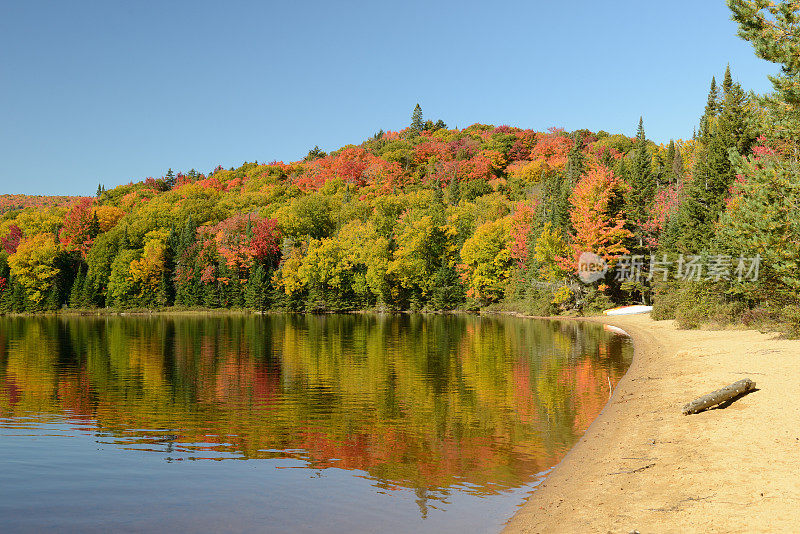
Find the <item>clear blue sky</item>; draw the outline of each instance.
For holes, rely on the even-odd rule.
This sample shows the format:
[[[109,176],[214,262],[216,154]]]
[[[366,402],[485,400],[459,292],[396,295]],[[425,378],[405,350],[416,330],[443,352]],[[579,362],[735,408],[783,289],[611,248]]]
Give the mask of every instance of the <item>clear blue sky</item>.
[[[327,150],[362,140],[379,129],[396,130],[408,125],[414,104],[420,102],[426,118],[442,119],[450,126],[464,127],[476,122],[544,129],[555,126],[634,134],[639,116],[643,114],[648,137],[657,141],[689,137],[702,111],[712,74],[720,78],[727,62],[746,90],[769,91],[766,75],[778,69],[754,56],[749,44],[740,40],[723,0],[521,2],[291,2],[65,1],[3,0],[0,4],[0,193],[93,194],[99,181],[109,187],[150,176],[161,177],[167,169],[207,171],[219,164],[229,168],[245,161],[297,160],[316,144]]]

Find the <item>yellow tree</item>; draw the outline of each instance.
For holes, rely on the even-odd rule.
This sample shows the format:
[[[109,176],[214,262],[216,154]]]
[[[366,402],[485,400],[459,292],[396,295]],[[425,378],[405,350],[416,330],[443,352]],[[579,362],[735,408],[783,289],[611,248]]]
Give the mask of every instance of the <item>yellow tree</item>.
[[[461,250],[461,257],[464,263],[461,267],[462,275],[468,287],[467,295],[480,300],[485,303],[496,302],[502,298],[505,290],[506,283],[511,274],[513,262],[511,254],[511,242],[510,237],[511,217],[505,217],[498,220],[485,223],[477,228],[473,236],[466,240]]]
[[[121,209],[115,206],[107,205],[99,206],[94,209],[94,213],[98,219],[100,232],[106,232],[115,226],[120,219],[124,216],[125,212]]]
[[[15,253],[8,257],[8,261],[12,274],[16,279],[26,290],[31,300],[37,303],[41,303],[45,293],[51,286],[58,272],[54,264],[60,249],[54,238],[53,234],[37,234],[20,242]]]
[[[141,258],[132,261],[129,268],[129,272],[130,280],[134,287],[138,288],[138,297],[144,303],[148,303],[154,301],[158,291],[162,276],[164,267],[164,259],[165,245],[163,241],[159,239],[150,239],[145,245]]]

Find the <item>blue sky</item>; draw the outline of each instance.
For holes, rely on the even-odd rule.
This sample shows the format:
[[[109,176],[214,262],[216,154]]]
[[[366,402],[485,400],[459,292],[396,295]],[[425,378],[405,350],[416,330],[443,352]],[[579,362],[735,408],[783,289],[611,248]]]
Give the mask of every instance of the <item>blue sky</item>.
[[[163,174],[169,169],[208,171],[218,164],[235,167],[245,161],[297,160],[316,144],[327,150],[359,142],[379,129],[396,130],[408,125],[415,102],[420,102],[426,118],[442,119],[450,126],[464,127],[476,122],[544,129],[554,126],[634,134],[640,114],[649,139],[689,138],[703,108],[711,75],[720,78],[727,63],[746,90],[770,91],[767,76],[778,68],[755,57],[749,44],[740,40],[723,0],[656,2],[631,1],[515,2],[249,2],[109,1],[53,2],[4,0],[0,5],[0,193],[93,194],[100,181],[108,187]]]

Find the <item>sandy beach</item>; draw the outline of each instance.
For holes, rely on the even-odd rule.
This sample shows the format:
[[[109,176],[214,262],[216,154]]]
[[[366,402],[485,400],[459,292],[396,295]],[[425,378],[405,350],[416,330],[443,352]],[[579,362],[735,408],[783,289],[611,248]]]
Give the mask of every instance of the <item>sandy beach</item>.
[[[646,315],[587,319],[621,327],[633,337],[635,353],[632,365],[618,385],[607,406],[576,445],[509,522],[505,532],[642,532],[800,532],[800,341],[780,339],[778,335],[745,330],[693,331],[677,330],[672,321],[653,321]],[[680,408],[687,402],[747,376],[756,382],[757,390],[724,407],[684,417]]]

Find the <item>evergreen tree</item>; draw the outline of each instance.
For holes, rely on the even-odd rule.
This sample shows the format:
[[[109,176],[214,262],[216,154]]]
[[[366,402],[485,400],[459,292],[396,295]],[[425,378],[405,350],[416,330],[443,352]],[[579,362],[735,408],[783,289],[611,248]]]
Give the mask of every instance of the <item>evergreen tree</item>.
[[[626,199],[626,214],[634,226],[633,230],[638,240],[638,244],[641,248],[643,242],[643,234],[641,226],[648,218],[650,208],[655,194],[656,186],[655,178],[651,168],[652,158],[648,149],[642,118],[640,118],[637,134],[637,140],[633,155],[629,181],[630,187]]]
[[[102,184],[98,184],[96,195],[97,198],[100,198],[105,191],[105,189],[103,185]]]
[[[719,94],[716,82],[715,77],[712,76],[709,92],[705,109],[704,116],[711,118],[716,116],[718,107]]]
[[[571,228],[569,199],[575,187],[585,170],[585,157],[582,152],[582,136],[580,132],[574,132],[572,138],[572,146],[568,154],[566,163],[562,172],[551,172],[544,176],[542,180],[544,192],[544,211],[545,219],[551,222],[553,226],[568,234]]]
[[[88,229],[88,234],[90,238],[94,239],[99,235],[101,230],[98,218],[96,212],[93,212]]]
[[[740,84],[732,82],[725,92],[724,98],[721,104],[716,133],[721,136],[724,144],[728,147],[735,149],[737,153],[744,155],[749,152],[755,137],[752,126],[753,119],[747,105],[747,98]],[[729,68],[726,72],[726,80],[730,75]]]
[[[12,311],[14,312],[21,313],[29,310],[28,299],[24,287],[14,279],[12,286]]]
[[[316,144],[313,149],[309,150],[308,155],[304,159],[304,161],[312,161],[323,158],[327,156],[326,152],[319,148]]]
[[[447,192],[447,200],[449,204],[454,206],[458,204],[460,200],[461,196],[460,187],[460,183],[458,177],[454,174],[450,181],[448,185]]]
[[[167,173],[164,178],[164,181],[168,189],[172,189],[175,187],[176,183],[176,178],[174,173],[172,169],[170,168],[169,168]]]
[[[575,132],[572,136],[572,145],[567,158],[565,168],[567,183],[576,184],[585,171],[585,158],[581,149],[582,149],[583,141],[581,132]]]
[[[672,163],[671,167],[674,178],[678,187],[682,186],[684,175],[684,167],[682,155],[680,150],[676,146],[675,154]]]
[[[80,299],[82,306],[87,307],[97,307],[101,305],[98,301],[98,290],[97,288],[98,284],[96,278],[87,272],[83,283],[82,292]]]
[[[58,310],[61,306],[62,300],[61,300],[59,288],[54,284],[49,289],[46,294],[46,297],[43,303],[41,303],[39,308],[31,311]]]
[[[203,299],[202,304],[208,308],[220,308],[220,297],[218,283],[216,280],[202,285]]]
[[[700,120],[699,132],[693,133],[693,139],[698,137],[703,141],[709,133],[709,130],[717,115],[719,104],[719,95],[715,79],[713,76],[704,112]]]
[[[84,307],[82,300],[86,277],[82,268],[79,267],[77,276],[73,282],[69,297],[69,307],[75,309]]]
[[[174,284],[175,268],[175,245],[178,240],[177,234],[173,227],[165,244],[164,257],[164,262],[160,281],[157,301],[160,306],[172,306],[175,302],[175,288]]]
[[[422,111],[421,106],[417,103],[412,113],[412,118],[410,128],[420,133],[424,128],[423,115]]]
[[[674,142],[671,138],[668,148],[665,161],[665,165],[664,174],[667,184],[671,184],[676,181],[675,166],[676,151],[676,147]]]
[[[257,311],[263,311],[267,309],[268,305],[268,280],[267,271],[262,264],[256,263],[252,268],[245,289],[244,301],[247,308]]]
[[[770,124],[768,130],[776,137],[790,140],[796,143],[800,142],[800,5],[794,0],[776,0],[772,3],[759,0],[726,0],[739,27],[738,35],[751,43],[757,56],[781,66],[780,73],[769,77],[775,91],[773,95],[766,97],[764,101],[771,113],[767,119]],[[798,157],[800,150],[795,147],[794,158]]]
[[[723,89],[722,99],[724,100],[728,95],[733,86],[733,82],[732,77],[730,70],[730,66],[727,64],[726,69],[724,76],[723,83],[722,87]]]

